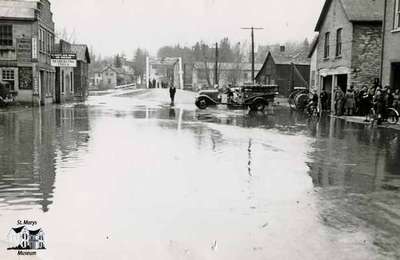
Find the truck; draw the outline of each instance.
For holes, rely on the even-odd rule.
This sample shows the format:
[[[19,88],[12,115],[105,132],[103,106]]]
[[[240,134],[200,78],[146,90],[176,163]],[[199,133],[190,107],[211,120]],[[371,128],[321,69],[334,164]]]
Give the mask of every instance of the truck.
[[[249,109],[252,111],[263,111],[268,105],[273,103],[275,98],[278,94],[279,90],[277,85],[262,85],[254,84],[252,85],[230,86],[230,87],[206,90],[199,91],[198,95],[196,97],[195,101],[195,105],[200,109],[205,109],[210,106],[225,105],[229,108],[238,109]]]

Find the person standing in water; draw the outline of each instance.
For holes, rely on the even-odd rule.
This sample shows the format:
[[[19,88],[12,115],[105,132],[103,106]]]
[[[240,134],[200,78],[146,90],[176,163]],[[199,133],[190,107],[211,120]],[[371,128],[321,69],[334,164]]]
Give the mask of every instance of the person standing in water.
[[[174,104],[175,96],[176,92],[176,88],[175,88],[174,84],[170,84],[170,88],[169,90],[171,102],[172,107]]]

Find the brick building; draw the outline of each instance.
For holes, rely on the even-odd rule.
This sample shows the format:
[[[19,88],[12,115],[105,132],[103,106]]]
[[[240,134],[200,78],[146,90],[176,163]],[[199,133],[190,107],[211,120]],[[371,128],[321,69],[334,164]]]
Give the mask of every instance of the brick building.
[[[12,1],[0,0],[0,80],[8,82],[11,89],[18,92],[17,101],[37,105],[50,103],[54,102],[55,70],[50,64],[50,54],[53,50],[54,46],[54,24],[49,0],[34,0],[30,1],[16,0]]]
[[[389,85],[395,89],[400,89],[400,0],[386,0],[385,20],[384,33],[384,48],[383,52],[382,75],[382,85]]]
[[[326,0],[316,26],[315,31],[319,33],[319,40],[316,47],[317,57],[317,72],[319,76],[319,81],[317,85],[330,93],[335,86],[339,86],[344,91],[352,85],[357,89],[361,88],[364,85],[370,85],[379,77],[380,71],[382,43],[382,21],[384,0]]]
[[[89,65],[91,61],[89,51],[87,45],[81,44],[71,44],[71,51],[77,55],[77,67],[74,68],[74,88],[75,100],[80,101],[85,101],[88,95],[89,81]]]
[[[288,97],[295,87],[300,87],[307,88],[309,84],[310,70],[310,65],[309,61],[305,60],[298,60],[293,56],[286,55],[282,53],[277,54],[269,52],[262,67],[256,76],[256,82],[263,84],[274,84],[278,85],[279,89],[279,94],[283,96]]]

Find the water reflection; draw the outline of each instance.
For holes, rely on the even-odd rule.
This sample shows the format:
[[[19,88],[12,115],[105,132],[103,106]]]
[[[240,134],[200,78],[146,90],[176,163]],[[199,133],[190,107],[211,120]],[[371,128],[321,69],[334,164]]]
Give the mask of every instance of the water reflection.
[[[52,204],[57,168],[60,162],[68,160],[73,152],[83,148],[89,140],[89,131],[88,111],[87,107],[66,108],[56,107],[42,108],[13,113],[0,113],[0,208],[18,210],[25,210],[40,207],[42,211],[47,212]]]

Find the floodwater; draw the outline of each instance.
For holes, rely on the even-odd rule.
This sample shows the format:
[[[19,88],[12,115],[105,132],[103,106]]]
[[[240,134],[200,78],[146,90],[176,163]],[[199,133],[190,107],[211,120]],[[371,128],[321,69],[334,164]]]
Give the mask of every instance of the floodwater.
[[[17,220],[37,221],[35,228],[41,227],[45,233],[46,249],[27,259],[375,259],[400,259],[400,155],[399,132],[386,129],[376,129],[326,117],[316,122],[283,108],[276,108],[266,114],[253,114],[240,110],[228,110],[222,107],[198,111],[193,105],[189,93],[187,99],[171,108],[159,92],[148,91],[138,94],[93,96],[85,103],[5,112],[0,111],[0,259],[19,259],[15,251],[7,251],[9,229],[17,226]]]

